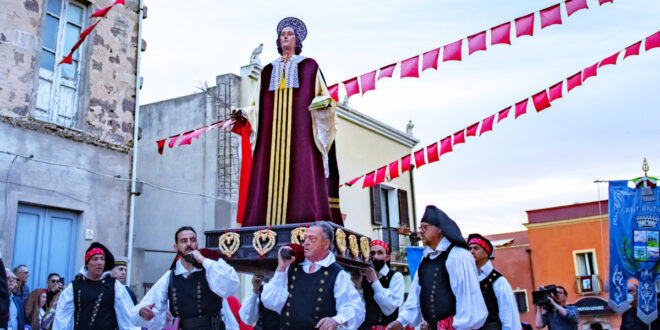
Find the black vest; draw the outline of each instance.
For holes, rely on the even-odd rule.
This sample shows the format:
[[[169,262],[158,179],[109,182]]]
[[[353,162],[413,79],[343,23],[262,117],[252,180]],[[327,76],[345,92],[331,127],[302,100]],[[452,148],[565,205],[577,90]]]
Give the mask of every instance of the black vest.
[[[366,307],[366,311],[365,320],[360,327],[360,329],[371,329],[371,326],[383,325],[387,325],[398,318],[398,309],[389,315],[385,315],[380,308],[374,298],[375,293],[370,283],[363,277],[362,285],[363,295]],[[394,271],[390,270],[387,275],[379,279],[381,285],[385,288],[389,288],[390,283],[392,278],[395,273]]]
[[[259,306],[259,317],[257,323],[254,327],[255,330],[280,330],[280,314],[265,307],[261,299],[261,295],[260,293]],[[261,289],[263,291],[263,285]]]
[[[336,279],[339,273],[343,268],[336,263],[334,263],[329,266],[320,269],[314,273],[310,274],[305,273],[302,266],[298,265],[291,265],[288,270],[288,287],[289,295],[286,303],[281,313],[281,318],[280,329],[313,329],[320,320],[326,317],[331,317],[336,315],[336,303],[334,295],[334,288]]]
[[[502,329],[502,325],[499,316],[499,310],[497,298],[494,292],[493,286],[496,280],[503,276],[495,270],[493,270],[489,275],[480,282],[480,286],[481,290],[488,312],[488,316],[485,322],[483,327],[480,329],[489,330],[498,330]]]
[[[72,281],[72,285],[74,297],[74,329],[95,330],[105,330],[118,329],[118,325],[114,307],[115,299],[115,284],[116,280],[109,276],[107,276],[98,281],[92,281],[85,278],[78,278]]]
[[[184,278],[183,275],[174,275],[174,269],[170,274],[170,278],[168,290],[168,296],[170,303],[170,312],[173,316],[181,319],[180,327],[183,329],[209,329],[224,328],[224,324],[221,324],[220,313],[222,306],[222,298],[216,295],[209,287],[206,277],[206,270],[193,272],[189,274],[188,278]]]
[[[456,312],[456,299],[450,285],[449,276],[446,266],[446,261],[450,252],[455,246],[452,244],[435,259],[423,258],[418,269],[420,292],[419,298],[422,315],[429,325],[430,329],[435,329],[437,326],[437,322],[449,317],[454,316]]]

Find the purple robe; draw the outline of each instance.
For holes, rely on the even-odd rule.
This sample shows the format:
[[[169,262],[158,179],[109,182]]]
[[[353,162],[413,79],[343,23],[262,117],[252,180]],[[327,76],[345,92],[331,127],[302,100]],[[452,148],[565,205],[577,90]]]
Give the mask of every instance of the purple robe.
[[[267,65],[262,69],[259,104],[258,133],[254,151],[243,226],[258,226],[310,222],[320,220],[331,221],[343,226],[338,197],[338,183],[339,179],[334,142],[328,154],[329,178],[325,177],[323,158],[314,141],[311,113],[309,107],[315,95],[316,75],[319,67],[315,60],[308,58],[298,64],[299,88],[292,88],[291,94],[290,101],[290,114],[274,114],[274,107],[277,91],[268,91],[273,64]],[[286,214],[283,219],[277,221],[273,214],[277,209]],[[280,204],[274,199],[273,186],[280,187],[279,196]],[[277,135],[280,128],[288,125],[290,134]],[[278,147],[283,145],[279,154],[273,152],[273,143]],[[276,175],[279,169],[285,172],[288,168],[288,175]],[[289,143],[273,142],[274,135],[279,142],[290,138]],[[278,93],[280,103],[283,97]]]

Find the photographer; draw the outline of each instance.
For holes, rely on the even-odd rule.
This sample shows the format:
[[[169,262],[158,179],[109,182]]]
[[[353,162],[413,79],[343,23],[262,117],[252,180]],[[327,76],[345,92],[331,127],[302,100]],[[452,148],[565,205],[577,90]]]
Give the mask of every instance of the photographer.
[[[564,287],[560,286],[556,286],[553,290],[549,290],[549,297],[552,299],[548,299],[549,305],[537,305],[536,316],[536,326],[540,329],[548,326],[549,330],[561,330],[565,329],[578,330],[578,309],[574,306],[566,306],[567,293]],[[546,290],[546,288],[541,287],[540,290]]]

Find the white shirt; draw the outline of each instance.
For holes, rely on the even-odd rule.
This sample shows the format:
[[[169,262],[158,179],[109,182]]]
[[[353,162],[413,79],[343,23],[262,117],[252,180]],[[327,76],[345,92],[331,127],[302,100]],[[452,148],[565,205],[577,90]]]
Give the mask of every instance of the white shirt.
[[[380,282],[381,281],[375,281],[370,285],[374,291],[374,299],[383,313],[386,315],[390,315],[404,303],[404,279],[402,274],[398,272],[395,272],[392,277],[389,284],[389,288],[384,288]],[[384,265],[378,273],[378,278],[380,279],[387,276],[390,270],[388,266]],[[363,289],[358,290],[364,302]]]
[[[456,247],[449,252],[446,264],[451,289],[456,298],[456,313],[453,320],[453,326],[457,329],[478,329],[483,325],[488,315],[487,309],[481,293],[476,266],[473,256],[465,249]],[[399,310],[399,315],[397,319],[403,325],[418,326],[422,319],[419,296],[421,288],[419,284],[419,270],[413,280],[407,300]],[[425,248],[423,258],[435,259],[452,244],[444,237],[434,251],[429,247]]]
[[[499,310],[499,318],[502,324],[502,329],[514,329],[518,330],[522,329],[518,308],[513,291],[506,278],[502,276],[497,279],[493,284],[493,290],[496,296]],[[494,269],[490,261],[487,261],[481,268],[479,274],[479,281],[485,279]]]
[[[53,325],[53,329],[62,330],[74,329],[74,312],[75,308],[74,303],[74,298],[73,285],[71,282],[61,293],[57,303],[57,311]],[[134,305],[130,296],[124,285],[115,279],[115,295],[114,308],[119,329],[134,329],[136,328],[131,319],[130,314]],[[80,273],[87,279],[87,271],[84,266]],[[102,274],[101,278],[109,277],[109,271]]]
[[[139,326],[151,329],[158,329],[165,328],[166,323],[166,313],[169,309],[168,294],[169,281],[171,271],[167,271],[154,285],[146,294],[140,302],[131,310],[131,316],[134,323]],[[211,291],[222,298],[226,298],[234,294],[240,285],[239,279],[235,270],[222,259],[216,261],[209,259],[205,259],[203,263],[203,267],[206,271],[205,276]],[[186,278],[192,273],[203,270],[199,268],[195,268],[189,273],[187,269],[181,264],[181,260],[177,260],[173,275],[181,275]],[[142,318],[139,314],[141,308],[155,303],[153,310],[155,317],[149,321]],[[225,304],[223,301],[223,319],[228,318],[226,314],[230,307],[224,308]]]
[[[260,298],[257,293],[252,292],[251,295],[244,299],[244,300],[239,311],[239,316],[244,323],[250,326],[254,326],[257,322],[259,317],[259,306]]]
[[[336,279],[333,293],[335,298],[337,314],[332,318],[342,326],[347,329],[356,329],[364,320],[366,311],[365,306],[353,284],[348,273],[342,270],[338,274]],[[276,272],[271,281],[265,284],[262,294],[262,301],[265,307],[281,314],[281,312],[288,298],[288,268],[283,272]],[[330,252],[327,257],[315,263],[316,265],[315,272],[319,270],[323,267],[327,267],[335,262],[335,256]],[[304,271],[308,273],[313,262],[306,259],[301,265]]]

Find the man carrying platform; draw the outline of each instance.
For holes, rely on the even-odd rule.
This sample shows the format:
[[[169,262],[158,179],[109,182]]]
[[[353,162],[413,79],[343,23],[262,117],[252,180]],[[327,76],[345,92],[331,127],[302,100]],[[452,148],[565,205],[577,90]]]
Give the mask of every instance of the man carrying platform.
[[[133,308],[132,316],[136,325],[153,329],[165,328],[167,321],[167,311],[174,318],[173,322],[178,322],[179,329],[212,330],[220,330],[225,328],[221,315],[223,299],[232,295],[239,286],[239,280],[236,271],[222,259],[215,261],[202,255],[198,248],[196,232],[192,227],[184,226],[176,231],[174,248],[178,256],[171,270],[166,272],[147,293],[140,303]]]
[[[266,308],[263,304],[261,297],[264,282],[268,283],[270,279],[268,275],[254,274],[252,280],[251,279],[253,290],[252,294],[244,300],[239,311],[239,315],[242,321],[246,324],[254,327],[255,330],[275,330],[280,329],[280,317],[279,313]]]
[[[355,329],[364,321],[365,313],[365,307],[348,274],[343,269],[335,260],[335,256],[329,250],[334,241],[334,235],[332,227],[322,222],[315,222],[307,230],[304,245],[304,262],[297,264],[293,264],[294,258],[285,259],[281,254],[291,247],[282,247],[278,252],[278,265],[273,279],[263,287],[262,300],[265,307],[280,313],[280,329],[309,329],[318,328],[322,330],[329,330],[341,327],[349,329]]]
[[[420,235],[423,242],[426,246],[423,257],[411,286],[407,300],[400,309],[398,319],[388,325],[388,329],[401,329],[405,326],[418,326],[423,318],[428,324],[428,328],[434,330],[438,328],[438,323],[453,316],[453,327],[457,329],[479,329],[489,315],[481,293],[474,259],[467,249],[468,247],[456,223],[452,220],[442,211],[433,205],[428,205],[420,223]]]

